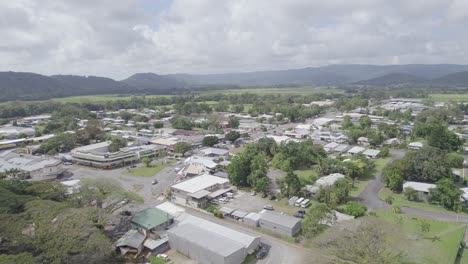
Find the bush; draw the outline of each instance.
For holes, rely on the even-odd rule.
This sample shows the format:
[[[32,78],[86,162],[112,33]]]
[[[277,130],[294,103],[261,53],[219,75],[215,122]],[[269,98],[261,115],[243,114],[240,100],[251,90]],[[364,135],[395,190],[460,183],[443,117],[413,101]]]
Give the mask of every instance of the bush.
[[[409,201],[419,201],[419,196],[417,191],[410,187],[408,187],[404,189],[404,194]]]
[[[462,168],[463,167],[463,163],[464,159],[463,155],[462,155],[455,153],[448,153],[446,156],[448,163],[450,167],[458,168]]]
[[[390,205],[392,205],[395,199],[393,198],[395,197],[389,196],[385,198],[385,202]]]
[[[384,158],[389,156],[389,148],[387,147],[383,147],[381,150],[381,157],[382,157]]]
[[[214,216],[218,217],[219,218],[223,218],[223,214],[220,210],[216,209],[213,211]]]
[[[217,209],[215,206],[211,205],[209,205],[209,206],[205,208],[205,211],[212,213],[214,213]]]
[[[356,217],[364,216],[365,215],[367,211],[367,207],[364,205],[358,202],[352,201],[350,201],[346,203],[345,208],[345,213]]]

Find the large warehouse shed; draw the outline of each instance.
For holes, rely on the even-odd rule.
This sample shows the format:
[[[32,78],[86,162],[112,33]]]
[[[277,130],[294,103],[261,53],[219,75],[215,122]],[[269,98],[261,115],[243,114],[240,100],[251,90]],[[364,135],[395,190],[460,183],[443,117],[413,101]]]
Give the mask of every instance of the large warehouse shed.
[[[260,237],[250,236],[203,219],[197,217],[186,215],[177,226],[169,230],[168,233],[170,247],[198,262],[206,264],[238,264],[242,263],[248,254],[252,254],[260,245]]]
[[[296,235],[301,229],[301,220],[287,215],[275,212],[269,211],[264,211],[260,214],[259,223],[260,227],[274,231],[280,233],[286,234],[290,236]]]

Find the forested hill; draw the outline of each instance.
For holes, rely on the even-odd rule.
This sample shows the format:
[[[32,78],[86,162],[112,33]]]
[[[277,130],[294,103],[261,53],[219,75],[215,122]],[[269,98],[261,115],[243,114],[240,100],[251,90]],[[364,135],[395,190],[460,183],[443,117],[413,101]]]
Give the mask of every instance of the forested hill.
[[[244,87],[265,87],[326,86],[371,86],[379,87],[405,85],[410,85],[416,87],[468,87],[468,65],[453,65],[449,64],[431,65],[411,64],[413,65],[389,65],[385,66],[369,65],[334,65],[321,67],[286,70],[217,74],[178,74],[160,75],[153,73],[137,73],[126,79],[119,81],[108,78],[92,76],[58,75],[48,76],[25,72],[0,72],[0,101],[25,100],[40,100],[59,97],[82,95],[107,94],[178,94],[191,90],[205,90]]]

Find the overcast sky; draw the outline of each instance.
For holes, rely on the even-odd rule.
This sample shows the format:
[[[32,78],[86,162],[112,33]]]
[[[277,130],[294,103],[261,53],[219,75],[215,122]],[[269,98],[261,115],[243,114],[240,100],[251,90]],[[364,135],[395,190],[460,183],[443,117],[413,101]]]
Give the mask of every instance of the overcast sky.
[[[0,71],[29,71],[44,74],[64,74],[95,75],[123,79],[136,72],[175,73],[211,73],[295,68],[343,63],[390,64],[425,63],[468,63],[468,0],[462,0],[1,0],[0,5]]]

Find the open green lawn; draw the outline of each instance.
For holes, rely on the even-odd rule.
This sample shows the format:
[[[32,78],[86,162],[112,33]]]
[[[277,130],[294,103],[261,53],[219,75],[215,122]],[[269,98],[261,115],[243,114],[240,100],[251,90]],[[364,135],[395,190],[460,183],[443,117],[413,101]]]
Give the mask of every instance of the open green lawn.
[[[404,251],[406,261],[410,263],[443,263],[452,264],[456,260],[457,248],[463,236],[465,225],[460,223],[456,223],[425,219],[411,215],[402,214],[398,215],[393,214],[389,209],[384,210],[376,210],[378,216],[389,222],[399,226],[406,238],[404,241],[400,241],[400,245]],[[420,232],[420,220],[428,221],[430,225],[430,230],[426,233]]]
[[[453,212],[449,211],[444,208],[440,206],[434,205],[424,202],[418,202],[408,201],[404,195],[402,194],[398,194],[394,193],[387,188],[382,188],[382,189],[379,193],[379,197],[381,200],[385,200],[388,196],[393,196],[394,200],[393,204],[395,205],[413,208],[431,211],[442,212],[449,214],[456,214]]]
[[[171,161],[166,164],[165,164],[160,161],[154,161],[151,166],[152,167],[147,167],[143,165],[140,166],[136,168],[131,169],[125,172],[125,174],[133,175],[135,176],[148,177],[153,176],[158,173],[163,169],[173,164],[174,162],[175,161]]]
[[[314,183],[318,176],[318,173],[315,168],[309,168],[311,169],[307,169],[295,170],[294,173],[297,174],[302,183],[306,184],[310,184]]]
[[[443,101],[447,101],[451,100],[458,101],[468,101],[468,94],[466,93],[464,94],[430,94],[429,97],[436,100]]]
[[[216,90],[206,91],[201,93],[202,95],[209,94],[215,94],[219,93],[228,94],[236,94],[249,93],[262,95],[265,94],[297,94],[301,95],[317,93],[344,93],[344,91],[340,89],[331,88],[323,87],[285,87],[283,88],[248,88],[236,89]]]

